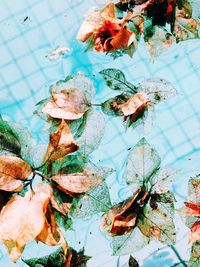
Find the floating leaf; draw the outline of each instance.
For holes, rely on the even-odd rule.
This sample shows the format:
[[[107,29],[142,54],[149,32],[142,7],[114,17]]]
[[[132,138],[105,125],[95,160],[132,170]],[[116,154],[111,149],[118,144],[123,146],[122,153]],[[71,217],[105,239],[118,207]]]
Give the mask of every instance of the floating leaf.
[[[132,231],[127,234],[120,236],[116,236],[112,238],[112,243],[113,255],[116,256],[121,255],[125,255],[133,253],[141,249],[147,245],[149,241],[149,239],[143,235],[137,227]]]
[[[26,259],[22,259],[28,266],[33,267],[63,267],[63,265],[65,261],[65,257],[64,252],[62,248],[58,248],[57,250],[49,255],[39,258]]]
[[[173,85],[171,83],[164,79],[158,78],[151,78],[153,79],[149,79],[145,80],[138,84],[138,90],[141,92],[145,92],[148,96],[152,103],[156,104],[157,103],[166,100],[175,96],[176,96],[177,92]]]
[[[80,149],[80,153],[81,153],[85,156],[91,153],[98,148],[103,137],[105,129],[105,120],[101,112],[96,110],[89,110],[86,114],[85,128],[84,128],[83,132],[79,138],[77,140],[78,145],[79,143]]]
[[[147,37],[147,33],[146,36],[145,40],[147,47],[148,51],[153,61],[154,61],[165,51],[173,44],[174,39],[173,35],[163,28],[155,26],[154,25],[155,29],[153,30],[153,34],[151,37]],[[148,30],[147,28],[146,30]]]
[[[75,218],[82,218],[96,214],[101,212],[105,212],[109,210],[111,206],[109,191],[107,186],[106,183],[102,183],[82,196],[73,199],[72,206],[70,211],[70,215]]]
[[[160,202],[156,208],[146,207],[146,209],[143,214],[140,217],[137,224],[140,230],[145,236],[149,238],[153,237],[162,242],[170,245],[175,244],[176,238],[176,234],[175,227],[172,216],[165,210],[164,211]]]
[[[52,190],[50,186],[46,184],[41,184],[35,189],[34,194],[31,192],[26,193],[25,197],[23,197],[16,195],[10,199],[10,200],[1,212],[0,217],[0,238],[7,248],[11,259],[15,262],[20,256],[26,244],[30,241],[35,239],[39,235],[43,228],[46,220],[45,215],[48,203],[52,194]]]
[[[142,138],[131,150],[129,153],[127,160],[125,171],[125,175],[124,176],[127,183],[131,188],[134,192],[139,188],[141,188],[149,179],[152,174],[159,168],[161,161],[161,160],[155,149],[152,148],[148,143],[145,138]]]
[[[135,227],[137,220],[138,215],[140,211],[139,206],[135,201],[138,196],[139,192],[140,193],[139,189],[132,197],[112,207],[108,212],[103,215],[103,221],[100,229],[110,235],[121,235],[126,234],[132,230]]]
[[[199,20],[191,19],[193,18],[187,19],[181,17],[177,19],[175,25],[174,34],[177,42],[181,41],[185,41],[191,39],[199,39],[200,37],[200,24]]]
[[[28,177],[32,172],[32,170],[29,164],[22,160],[22,159],[15,156],[9,155],[1,155],[0,158],[0,189],[5,191],[16,192],[20,191],[23,187],[23,183],[22,181],[27,179]]]
[[[47,150],[45,158],[44,162],[45,161],[50,161],[48,162],[54,161],[60,158],[62,158],[66,155],[71,153],[75,151],[79,148],[71,133],[70,129],[66,122],[63,119],[57,130],[55,131],[57,132],[50,133],[50,141]]]
[[[67,254],[66,259],[66,263],[65,267],[87,267],[87,261],[91,259],[91,257],[89,256],[84,255],[84,249],[82,249],[82,250],[78,252],[75,250],[71,248],[69,248]]]
[[[139,265],[137,261],[134,257],[130,256],[129,259],[129,267],[139,267]]]
[[[165,167],[163,168],[162,168],[152,177],[151,182],[151,187],[152,185],[151,192],[154,193],[161,194],[166,192],[171,189],[172,183],[175,177],[177,172],[175,170]]]
[[[200,265],[200,241],[196,241],[198,242],[195,242],[192,246],[191,256],[188,264],[188,267],[199,267]]]
[[[127,81],[125,76],[124,74],[121,70],[117,69],[105,69],[99,72],[101,76],[102,76],[106,83],[108,87],[109,87],[114,90],[120,90],[122,91],[135,93],[137,90],[135,86]]]
[[[82,173],[63,174],[58,174],[55,176],[51,177],[52,180],[56,182],[59,186],[60,189],[66,191],[66,192],[77,193],[84,193],[95,187],[101,183],[102,183],[103,179],[99,176],[96,174],[89,171],[85,169]]]

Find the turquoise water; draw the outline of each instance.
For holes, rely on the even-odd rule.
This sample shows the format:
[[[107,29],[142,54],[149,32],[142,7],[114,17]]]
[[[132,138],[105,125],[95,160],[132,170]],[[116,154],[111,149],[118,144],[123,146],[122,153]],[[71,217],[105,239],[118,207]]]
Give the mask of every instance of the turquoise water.
[[[157,149],[162,157],[164,164],[174,165],[180,171],[174,186],[178,206],[187,194],[186,184],[189,177],[199,171],[198,161],[200,148],[200,41],[188,41],[180,44],[174,45],[159,58],[156,62],[152,63],[143,43],[131,60],[126,56],[113,61],[110,57],[92,52],[83,53],[84,46],[76,41],[76,33],[83,19],[83,15],[89,7],[97,5],[100,1],[52,0],[1,0],[0,5],[0,111],[4,118],[10,120],[18,122],[29,128],[38,142],[45,141],[45,131],[43,122],[37,117],[32,115],[37,102],[48,96],[48,87],[57,80],[63,79],[66,75],[79,71],[83,72],[93,80],[97,91],[96,102],[106,98],[112,93],[105,86],[97,74],[103,68],[113,67],[122,69],[129,80],[135,84],[147,78],[158,77],[167,79],[177,88],[179,95],[175,98],[158,106],[155,111],[154,126],[147,138]],[[127,131],[122,127],[121,121],[107,118],[107,125],[106,132],[99,151],[94,153],[93,158],[103,164],[113,167],[117,172],[108,179],[108,183],[112,188],[111,192],[113,203],[123,198],[126,193],[122,177],[124,163],[128,152],[127,149],[135,144],[141,137],[141,133],[131,129]],[[86,245],[86,254],[94,256],[87,266],[95,267],[107,267],[124,266],[128,257],[115,258],[110,256],[111,252],[108,241],[99,231],[100,218],[96,217],[89,221],[75,222],[76,235],[73,231],[68,234],[72,245],[78,248]],[[148,257],[141,265],[145,267],[158,266],[169,267],[178,261],[170,249],[156,250],[160,245],[155,243],[136,255],[141,260]],[[177,217],[177,225],[181,230],[178,239],[177,246],[183,258],[187,260],[189,253],[187,243],[187,230]],[[50,61],[47,54],[59,46],[67,46],[71,51],[59,60]],[[50,250],[43,245],[29,244],[24,253],[25,256],[40,255]],[[0,266],[24,266],[23,262],[13,265],[7,258],[5,249],[2,247]]]

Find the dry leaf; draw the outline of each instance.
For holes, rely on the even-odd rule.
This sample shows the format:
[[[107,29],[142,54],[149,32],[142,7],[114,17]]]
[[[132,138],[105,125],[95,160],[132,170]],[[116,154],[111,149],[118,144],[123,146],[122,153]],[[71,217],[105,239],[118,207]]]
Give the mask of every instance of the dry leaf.
[[[68,120],[75,120],[81,118],[85,112],[88,108],[87,101],[88,103],[86,96],[84,92],[78,89],[72,89],[63,90],[59,92],[53,92],[51,96],[52,96],[50,100],[45,104],[41,111],[42,112],[47,114],[54,118],[56,118]]]
[[[29,164],[22,160],[22,159],[15,156],[7,155],[4,155],[0,156],[0,190],[15,192],[21,191],[22,187],[23,189],[23,184],[21,180],[26,180],[30,174],[31,174],[32,170]]]
[[[40,234],[44,227],[46,220],[45,215],[50,198],[52,194],[52,188],[48,185],[43,183],[38,185],[34,192],[29,192],[23,197],[16,195],[10,199],[6,206],[2,210],[0,216],[0,238],[7,248],[10,255],[11,260],[15,262],[20,257],[23,250],[25,246],[29,241],[33,240]]]
[[[69,127],[65,121],[63,119],[62,121],[57,130],[57,131],[50,134],[50,140],[45,157],[45,161],[54,161],[63,157],[68,154],[73,152],[79,149],[79,147],[74,139]]]
[[[112,208],[106,213],[104,214],[102,223],[101,228],[102,231],[106,230],[107,233],[111,235],[120,235],[125,234],[131,231],[133,228],[135,226],[138,214],[138,208],[137,210],[138,205],[135,205],[134,209],[133,206],[134,202],[141,190],[139,188],[134,195],[129,199],[128,200],[118,204]]]
[[[146,93],[144,92],[141,92],[134,94],[126,103],[119,105],[124,115],[124,116],[128,116],[133,114],[139,112],[140,109],[144,109],[147,105],[149,101],[149,99]]]
[[[55,196],[53,194],[50,200],[52,207],[59,212],[65,216],[66,216],[66,215],[69,211],[71,207],[71,203],[69,202],[65,202],[61,204],[59,203],[58,202]]]
[[[85,170],[84,171],[80,173],[64,174],[59,174],[50,178],[54,181],[59,185],[59,189],[64,189],[62,190],[67,191],[73,193],[82,193],[86,192],[91,189],[103,182],[103,179],[99,176],[89,171]]]
[[[190,242],[192,243],[197,241],[200,240],[200,221],[198,221],[194,223],[191,228],[191,232],[189,238],[189,242]]]
[[[65,254],[67,250],[67,245],[65,240],[63,236],[56,223],[56,220],[53,214],[50,210],[49,208],[47,209],[46,218],[42,230],[36,238],[36,240],[40,241],[50,246],[58,246],[58,245],[62,246]]]

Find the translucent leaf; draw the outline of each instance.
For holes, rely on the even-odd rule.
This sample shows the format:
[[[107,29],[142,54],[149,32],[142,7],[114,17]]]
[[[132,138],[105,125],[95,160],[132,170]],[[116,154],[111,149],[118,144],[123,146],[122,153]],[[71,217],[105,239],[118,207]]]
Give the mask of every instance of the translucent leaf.
[[[192,245],[191,255],[188,265],[188,267],[199,267],[200,265],[200,241],[198,241]]]
[[[151,182],[152,187],[151,190],[152,193],[156,193],[159,194],[167,192],[171,188],[172,184],[173,181],[175,177],[177,172],[175,170],[165,167],[166,168],[162,168],[152,177]]]
[[[154,26],[154,32],[152,36],[148,38],[145,38],[146,45],[150,55],[152,57],[153,61],[157,59],[162,53],[166,51],[166,49],[170,47],[172,44],[174,40],[174,38],[168,31],[163,28]]]
[[[150,100],[155,104],[162,101],[166,100],[175,96],[176,96],[177,92],[173,85],[169,82],[167,80],[159,78],[151,78],[153,79],[149,79],[145,80],[138,84],[138,90],[141,91],[146,92]]]
[[[182,18],[180,18],[176,20],[175,25],[174,34],[177,42],[181,41],[185,41],[191,39],[199,39],[200,37],[200,24],[199,20],[191,19],[193,18],[188,19]]]
[[[200,202],[200,177],[198,176],[194,177],[196,178],[191,178],[188,183],[188,193],[190,201],[198,203]]]
[[[92,98],[94,98],[95,94],[95,89],[93,83],[89,78],[84,75],[80,73],[77,73],[77,74],[69,76],[64,80],[59,81],[54,84],[50,89],[51,92],[59,92],[63,90],[72,89],[78,89],[85,93],[87,101],[90,103]]]
[[[137,91],[136,87],[132,84],[128,82],[127,82],[126,78],[124,74],[121,70],[117,69],[105,69],[99,72],[101,76],[102,76],[106,83],[108,87],[109,87],[114,90],[119,90],[128,92],[135,92]]]
[[[76,140],[78,144],[80,147],[79,152],[83,154],[83,155],[87,155],[91,153],[98,148],[103,137],[105,128],[105,120],[102,113],[100,111],[94,110],[89,110],[86,114],[85,128],[84,128],[83,132],[80,137]]]
[[[96,214],[100,212],[104,212],[110,209],[111,205],[109,191],[107,186],[106,183],[102,183],[95,188],[89,191],[85,194],[84,195],[79,197],[80,198],[73,199],[72,206],[70,211],[70,215],[74,218],[82,218]]]
[[[39,258],[26,259],[22,259],[28,266],[33,267],[63,267],[63,266],[65,259],[64,252],[62,248],[58,248],[56,251],[46,256]]]
[[[173,217],[171,215],[166,209],[164,210],[162,205],[159,202],[157,208],[153,209],[151,207],[147,206],[145,210],[143,215],[141,215],[138,221],[138,226],[143,234],[147,237],[150,238],[154,237],[155,238],[161,242],[170,245],[175,244],[176,240],[176,233],[175,226],[173,221]]]
[[[159,168],[161,161],[161,160],[155,149],[152,148],[146,140],[147,139],[143,138],[130,150],[127,161],[125,170],[125,174],[124,176],[127,183],[131,188],[134,192],[135,191],[139,188],[144,185],[145,182],[147,182],[151,175]]]
[[[133,253],[141,249],[147,245],[149,240],[148,238],[143,235],[137,227],[133,229],[134,230],[125,235],[120,236],[116,236],[112,238],[112,244],[111,244],[113,251],[113,255],[116,256],[121,255],[125,255]]]
[[[96,165],[92,162],[90,161],[88,161],[85,166],[87,169],[98,174],[100,176],[105,179],[115,171],[111,168],[106,166],[102,166]]]

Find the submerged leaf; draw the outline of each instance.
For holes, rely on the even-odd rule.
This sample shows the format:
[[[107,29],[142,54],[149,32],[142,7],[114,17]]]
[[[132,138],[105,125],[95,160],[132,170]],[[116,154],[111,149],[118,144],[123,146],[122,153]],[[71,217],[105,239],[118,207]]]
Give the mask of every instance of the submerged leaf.
[[[87,267],[87,261],[91,259],[91,257],[89,256],[84,255],[84,249],[83,249],[78,252],[75,250],[71,248],[69,248],[66,256],[66,260],[65,267]]]
[[[131,188],[134,191],[143,186],[145,182],[147,182],[152,174],[159,168],[161,161],[161,160],[155,149],[152,148],[144,138],[142,138],[131,150],[129,153],[127,160],[125,172],[125,179],[127,183]]]
[[[12,192],[16,192],[20,191],[23,187],[23,180],[26,180],[28,177],[32,172],[32,170],[29,164],[22,160],[22,159],[15,156],[9,155],[1,155],[0,158],[0,190],[8,191]]]
[[[200,265],[200,241],[196,241],[192,246],[191,256],[188,264],[188,267],[199,267]]]
[[[137,261],[134,257],[130,256],[129,259],[129,267],[139,267],[139,265]]]
[[[72,206],[70,211],[70,215],[75,218],[82,218],[96,214],[101,212],[105,212],[109,210],[111,208],[111,204],[109,192],[108,188],[106,184],[107,183],[102,183],[93,189],[92,189],[82,196],[73,199]]]

